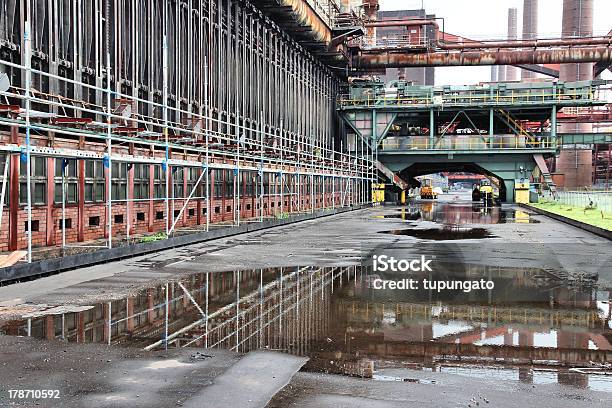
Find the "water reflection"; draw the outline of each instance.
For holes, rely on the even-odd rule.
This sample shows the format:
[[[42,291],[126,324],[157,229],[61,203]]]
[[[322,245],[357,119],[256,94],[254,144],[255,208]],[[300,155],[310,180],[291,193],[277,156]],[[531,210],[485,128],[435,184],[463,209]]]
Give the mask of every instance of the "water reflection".
[[[323,336],[327,328],[330,299],[335,290],[347,282],[350,274],[355,275],[357,267],[299,267],[263,269],[197,274],[181,280],[145,290],[124,299],[77,308],[54,308],[24,315],[22,319],[0,322],[0,334],[31,336],[48,340],[59,339],[76,342],[102,342],[110,344],[126,344],[148,348],[195,346],[224,348],[244,352],[257,348],[268,348],[305,353],[305,342]]]
[[[612,310],[609,306],[612,292],[598,291],[591,286],[573,287],[554,283],[554,276],[544,279],[547,274],[545,270],[522,268],[492,268],[480,265],[464,265],[468,277],[492,276],[497,284],[495,290],[441,295],[435,292],[422,290],[406,291],[372,289],[372,275],[365,275],[356,285],[344,287],[333,300],[333,347],[321,346],[329,359],[331,353],[338,353],[348,360],[357,356],[372,362],[374,367],[405,369],[410,364],[418,369],[432,369],[440,371],[462,371],[467,374],[480,370],[485,377],[493,366],[503,365],[496,371],[522,381],[536,383],[555,377],[556,382],[612,392],[612,381],[596,373],[612,369]],[[580,369],[556,368],[565,366]]]
[[[467,264],[454,273],[450,264],[440,270],[450,270],[446,276],[469,279],[490,278],[496,283],[493,291],[454,292],[378,290],[372,288],[372,272],[370,266],[277,268],[199,274],[143,291],[125,299],[70,310],[57,308],[26,316],[22,319],[0,323],[3,334],[26,335],[52,340],[60,338],[78,342],[105,342],[116,346],[124,344],[149,348],[180,347],[217,347],[243,352],[259,348],[272,349],[310,357],[305,369],[309,370],[390,380],[383,371],[392,368],[445,371],[468,375],[497,375],[532,383],[551,381],[612,392],[612,379],[600,374],[612,371],[612,324],[611,291],[597,289],[594,285],[572,286],[545,270],[528,268],[504,268]]]
[[[479,203],[456,203],[434,202],[423,202],[409,205],[404,207],[399,210],[399,214],[383,215],[380,217],[389,218],[397,218],[405,220],[416,220],[427,221],[450,225],[477,224],[522,223],[538,223],[539,221],[532,218],[531,214],[526,211],[518,209],[505,209],[501,207],[486,207]]]

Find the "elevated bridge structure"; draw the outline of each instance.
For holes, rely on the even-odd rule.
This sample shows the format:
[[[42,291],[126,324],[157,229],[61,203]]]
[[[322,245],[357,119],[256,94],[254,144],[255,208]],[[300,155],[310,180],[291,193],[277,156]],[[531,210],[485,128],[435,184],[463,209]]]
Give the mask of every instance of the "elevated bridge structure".
[[[376,150],[378,161],[405,180],[421,175],[444,171],[469,172],[493,176],[502,182],[500,194],[506,202],[512,202],[515,180],[529,179],[536,166],[550,187],[554,188],[544,160],[554,155],[561,145],[569,143],[608,143],[612,141],[609,134],[557,134],[557,117],[559,109],[567,107],[592,107],[606,104],[597,94],[602,82],[591,81],[556,83],[548,82],[523,84],[505,83],[476,86],[453,86],[441,87],[413,86],[401,81],[393,81],[386,84],[376,81],[354,81],[338,101],[338,110],[356,140],[363,139]]]

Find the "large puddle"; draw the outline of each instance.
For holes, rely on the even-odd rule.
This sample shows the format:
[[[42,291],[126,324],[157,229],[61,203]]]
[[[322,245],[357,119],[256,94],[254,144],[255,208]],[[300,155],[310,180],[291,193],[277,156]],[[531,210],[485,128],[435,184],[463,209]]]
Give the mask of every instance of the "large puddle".
[[[418,229],[407,228],[379,232],[382,233],[397,235],[409,236],[427,240],[455,240],[478,239],[496,237],[484,228],[464,228],[452,226],[446,226],[442,228]]]
[[[218,347],[243,352],[259,348],[278,350],[310,357],[306,370],[366,377],[384,381],[428,381],[411,377],[410,373],[437,371],[535,383],[557,382],[578,387],[612,392],[612,324],[611,291],[598,290],[595,285],[569,285],[543,269],[492,267],[461,264],[463,279],[494,279],[495,289],[438,293],[434,290],[405,291],[374,288],[373,281],[381,276],[373,274],[371,266],[274,268],[197,274],[185,279],[144,290],[124,299],[88,306],[54,308],[24,316],[20,319],[0,322],[2,334],[30,336],[49,340],[60,339],[76,342],[95,342],[160,349],[167,347]],[[400,376],[386,374],[392,369],[402,369]]]

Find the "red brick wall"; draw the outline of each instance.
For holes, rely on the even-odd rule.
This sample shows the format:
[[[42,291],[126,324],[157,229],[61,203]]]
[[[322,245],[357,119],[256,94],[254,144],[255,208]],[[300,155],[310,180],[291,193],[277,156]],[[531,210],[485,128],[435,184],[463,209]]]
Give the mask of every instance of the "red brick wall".
[[[81,187],[78,194],[79,204],[66,204],[65,217],[71,220],[71,228],[66,228],[66,243],[74,243],[79,241],[79,230],[82,229],[82,241],[89,241],[107,238],[107,224],[106,203],[85,203]],[[32,213],[33,225],[38,221],[38,230],[32,233],[32,243],[35,248],[51,245],[60,245],[62,241],[61,218],[62,213],[61,206],[53,203],[53,182],[55,159],[51,158],[47,160],[47,204],[34,207]],[[136,235],[165,231],[166,225],[165,203],[163,199],[157,199],[152,202],[140,201],[131,203],[130,220],[130,235]],[[17,220],[11,220],[8,204],[4,209],[2,224],[0,228],[0,251],[9,250],[9,225],[16,223],[17,249],[27,248],[26,222],[28,215],[23,206],[19,206]],[[206,203],[204,199],[191,199],[180,218],[175,228],[206,225]],[[219,198],[211,197],[210,208],[210,223],[233,222],[235,201],[231,198]],[[322,187],[315,185],[313,204],[310,196],[302,186],[300,207],[300,211],[309,211],[312,204],[317,209],[332,206],[331,183],[325,185],[326,199],[324,204],[321,195]],[[112,203],[113,236],[125,236],[128,219],[128,209],[126,203]],[[244,195],[245,185],[242,184],[240,194],[241,220],[260,217],[259,201],[256,197]],[[119,145],[113,153],[124,154],[131,153],[138,156],[157,157],[161,162],[165,152]],[[281,213],[280,196],[272,197],[268,196],[263,199],[264,207],[263,216],[275,216]],[[282,209],[284,213],[297,210],[297,196],[284,195]],[[56,139],[52,146],[56,148],[79,149],[79,140]],[[87,142],[85,149],[92,152],[105,153],[105,143]],[[198,161],[200,157],[172,151],[170,158]],[[50,141],[37,135],[31,138],[34,145],[47,146]],[[335,191],[334,198],[335,206],[339,206],[342,199],[343,191]],[[185,201],[177,198],[174,202],[174,208],[178,213]],[[0,143],[10,143],[10,135],[0,133]],[[153,171],[149,171],[150,184],[149,197],[153,192]],[[99,225],[90,225],[90,217],[99,217]],[[123,215],[123,223],[115,223],[114,215]],[[210,179],[210,191],[212,197],[214,189],[214,175]],[[270,194],[275,193],[274,182],[270,182]],[[144,220],[136,220],[139,213],[144,213]],[[84,166],[79,162],[80,175],[83,175]],[[164,213],[160,219],[155,218],[158,212]],[[187,181],[185,177],[184,191],[189,194],[186,188]],[[258,183],[254,191],[259,192],[260,187]],[[83,211],[80,217],[79,202]],[[305,178],[302,183],[310,183]],[[292,190],[297,193],[297,185]],[[295,170],[287,167],[288,172]],[[349,202],[347,194],[345,204]],[[133,181],[131,174],[127,177]]]

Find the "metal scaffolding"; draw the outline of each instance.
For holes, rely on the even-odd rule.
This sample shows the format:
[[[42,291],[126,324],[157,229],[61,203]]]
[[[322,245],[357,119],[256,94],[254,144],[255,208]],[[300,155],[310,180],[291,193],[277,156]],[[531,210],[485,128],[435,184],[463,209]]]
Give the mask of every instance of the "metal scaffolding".
[[[143,202],[164,203],[165,236],[173,235],[192,200],[205,203],[206,230],[210,229],[214,185],[225,171],[224,182],[230,179],[232,225],[243,223],[242,205],[247,183],[256,202],[259,222],[267,215],[283,219],[289,213],[366,203],[369,196],[368,182],[373,178],[372,151],[364,142],[352,151],[337,149],[345,136],[335,110],[340,79],[247,1],[224,0],[195,2],[86,0],[75,8],[76,0],[57,0],[54,4],[59,13],[52,13],[46,2],[34,0],[23,3],[7,0],[6,7],[15,21],[2,18],[0,73],[6,73],[11,87],[1,93],[0,148],[10,163],[9,174],[3,181],[20,176],[18,163],[8,157],[25,156],[26,203],[28,262],[32,260],[32,211],[38,204],[32,202],[32,157],[62,159],[61,178],[62,247],[68,246],[66,235],[66,172],[69,166],[78,166],[79,200],[82,205],[84,161],[95,161],[103,166],[106,247],[111,248],[115,237],[113,217],[118,204],[127,212],[125,236],[129,240],[133,230],[134,206]],[[161,166],[166,192],[142,198],[134,197],[134,165],[148,165],[151,176],[157,166]],[[266,202],[280,199],[280,205],[266,210]],[[36,10],[30,21],[19,9]],[[10,182],[9,190],[19,189],[19,183]]]

